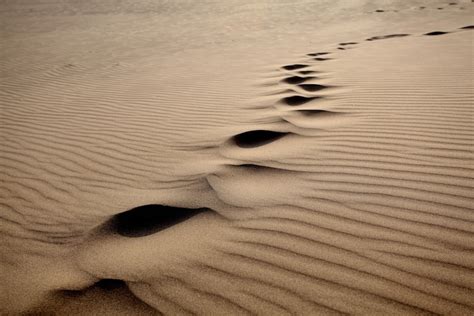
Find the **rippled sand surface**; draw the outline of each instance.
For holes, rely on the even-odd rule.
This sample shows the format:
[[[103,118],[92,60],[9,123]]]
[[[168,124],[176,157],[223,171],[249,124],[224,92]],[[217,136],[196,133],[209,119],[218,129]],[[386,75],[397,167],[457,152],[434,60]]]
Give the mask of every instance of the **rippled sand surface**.
[[[1,39],[0,76],[0,276],[0,312],[13,315],[28,312],[59,315],[236,315],[425,314],[470,315],[474,313],[473,74],[473,4],[469,1],[346,1],[208,0],[146,1],[0,0]]]

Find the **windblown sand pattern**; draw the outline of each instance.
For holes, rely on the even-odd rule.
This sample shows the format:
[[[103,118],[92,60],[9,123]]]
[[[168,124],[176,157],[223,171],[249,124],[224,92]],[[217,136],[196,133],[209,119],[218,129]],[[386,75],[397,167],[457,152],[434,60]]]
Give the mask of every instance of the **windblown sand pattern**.
[[[360,0],[363,12],[346,25],[362,25],[360,31],[345,34],[337,26],[321,31],[321,39],[295,41],[293,50],[285,51],[290,34],[280,42],[267,41],[253,47],[244,40],[232,50],[210,41],[180,53],[171,43],[165,55],[154,56],[148,42],[139,50],[111,58],[105,45],[91,58],[74,55],[67,60],[47,50],[32,56],[26,43],[34,40],[7,33],[10,46],[1,60],[0,193],[1,272],[3,283],[0,305],[5,313],[18,313],[30,310],[53,314],[164,315],[331,315],[335,314],[466,315],[474,314],[473,109],[472,26],[469,21],[473,6],[468,2],[417,1],[409,5],[401,1],[382,9]],[[163,9],[194,12],[193,4],[177,2]],[[22,9],[5,0],[6,16]],[[287,7],[304,12],[310,9],[298,2]],[[259,3],[238,8],[260,12]],[[122,27],[121,19],[106,18]],[[301,31],[309,26],[302,18]]]

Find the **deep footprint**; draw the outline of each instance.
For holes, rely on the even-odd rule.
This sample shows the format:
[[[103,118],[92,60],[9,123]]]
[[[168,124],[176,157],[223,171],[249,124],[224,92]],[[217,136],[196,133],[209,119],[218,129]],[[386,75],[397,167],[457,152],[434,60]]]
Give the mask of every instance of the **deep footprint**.
[[[310,116],[316,116],[324,114],[334,114],[334,112],[323,110],[298,110],[298,113],[300,113],[306,116],[312,117]]]
[[[240,164],[242,165],[238,165],[237,168],[255,172],[280,172],[283,170],[275,168],[266,166],[265,166],[254,164]]]
[[[321,85],[317,84],[301,84],[297,86],[299,87],[306,91],[310,92],[314,92],[322,90],[328,88],[328,86]]]
[[[317,53],[311,53],[307,54],[307,56],[311,56],[313,57],[327,55],[331,53],[329,52],[319,52]]]
[[[311,101],[315,99],[319,99],[321,97],[308,97],[300,96],[296,95],[296,96],[287,97],[282,99],[282,102],[290,106],[296,106],[304,104]]]
[[[110,221],[112,229],[120,235],[127,237],[141,237],[150,235],[169,228],[186,220],[198,214],[209,210],[204,208],[192,209],[152,204],[150,205],[143,205],[115,215]]]
[[[330,60],[333,58],[328,58],[318,57],[316,58],[312,58],[316,61],[323,61]]]
[[[462,27],[459,29],[474,29],[474,25],[469,25],[467,26]]]
[[[87,291],[95,289],[99,289],[102,291],[114,291],[122,289],[126,289],[127,287],[126,283],[122,280],[116,279],[102,279],[92,285],[82,289],[78,289],[70,290],[66,289],[64,290],[60,290],[56,293],[67,298],[74,298],[83,297]],[[43,315],[42,313],[37,315]]]
[[[283,69],[288,70],[295,70],[304,68],[308,67],[308,65],[300,64],[293,64],[289,65],[286,65],[282,67]]]
[[[262,146],[268,144],[277,140],[290,133],[265,130],[253,130],[236,135],[232,138],[234,142],[238,147],[243,148],[253,148]]]
[[[376,36],[366,39],[366,41],[380,40],[385,39],[396,38],[409,36],[411,34],[389,34],[391,35],[377,36]]]
[[[281,81],[289,84],[299,84],[304,82],[310,79],[315,78],[313,77],[307,77],[291,76],[293,77],[287,77]]]
[[[344,43],[339,43],[340,46],[355,45],[359,43],[356,42],[342,42]]]
[[[298,73],[304,75],[313,74],[317,72],[315,71],[307,70],[305,71],[304,69],[303,71],[299,71]]]
[[[126,283],[124,281],[116,279],[102,279],[97,282],[94,285],[101,289],[106,290],[113,290],[122,287],[126,287]]]
[[[447,34],[450,32],[437,31],[434,31],[432,32],[426,33],[423,35],[430,36],[435,36]]]

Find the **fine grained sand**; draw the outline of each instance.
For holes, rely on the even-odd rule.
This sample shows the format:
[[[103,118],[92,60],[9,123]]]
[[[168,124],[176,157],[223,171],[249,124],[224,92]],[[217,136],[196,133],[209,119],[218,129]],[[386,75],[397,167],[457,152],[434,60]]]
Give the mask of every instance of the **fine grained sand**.
[[[234,314],[436,314],[468,315],[474,313],[473,116],[473,3],[466,1],[272,1],[63,1],[53,2],[0,0],[2,42],[0,96],[0,154],[1,312],[9,315],[31,310],[61,315]]]

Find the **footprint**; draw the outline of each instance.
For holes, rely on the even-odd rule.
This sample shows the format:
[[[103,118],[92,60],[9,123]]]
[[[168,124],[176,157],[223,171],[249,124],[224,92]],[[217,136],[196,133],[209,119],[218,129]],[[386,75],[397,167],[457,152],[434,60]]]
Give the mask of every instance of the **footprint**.
[[[434,31],[432,32],[426,33],[423,35],[430,36],[435,36],[447,34],[450,32],[437,31]]]
[[[214,174],[210,174],[207,178],[209,184],[223,202],[237,207],[254,208],[258,206],[270,207],[274,205],[281,205],[289,202],[287,198],[297,196],[301,189],[299,184],[289,185],[289,181],[291,182],[300,171],[295,171],[253,164],[245,164],[241,165],[229,165]],[[245,156],[240,156],[242,150],[238,153],[228,153],[232,157],[238,157],[243,160],[266,160],[265,153],[250,152]],[[272,149],[270,154],[275,155],[284,156],[288,150],[287,145],[284,148]],[[248,213],[248,217],[254,217],[252,213]],[[243,218],[241,213],[239,219]],[[294,149],[289,151],[293,153]]]
[[[320,99],[322,97],[308,97],[296,95],[294,96],[286,97],[281,100],[281,101],[287,105],[292,106],[296,106],[301,105],[316,99]]]
[[[344,43],[339,43],[340,46],[355,45],[359,43],[356,42],[342,42]]]
[[[102,291],[115,291],[119,289],[126,289],[127,287],[125,281],[117,279],[105,278],[106,279],[101,279],[93,284],[85,288],[79,289],[65,289],[59,290],[58,294],[65,298],[77,298],[84,297],[86,291],[90,291],[95,289],[99,289]]]
[[[293,64],[289,65],[286,65],[282,67],[283,69],[288,70],[295,70],[304,68],[308,67],[308,65],[300,64]]]
[[[409,36],[411,34],[389,34],[391,35],[377,36],[376,36],[366,39],[366,41],[380,40],[385,39],[396,38]]]
[[[373,12],[379,13],[386,12],[384,10],[378,9]]]
[[[317,53],[311,53],[307,54],[307,56],[311,56],[313,57],[327,55],[331,53],[329,52],[319,52]]]
[[[304,75],[312,74],[317,73],[316,71],[306,70],[302,70],[304,71],[300,71],[297,73]]]
[[[243,148],[253,148],[262,146],[273,142],[289,134],[290,133],[265,130],[254,130],[246,132],[233,136],[232,140],[238,147]]]
[[[469,25],[467,26],[462,27],[459,29],[474,29],[474,25]]]
[[[242,164],[238,165],[239,168],[243,168],[251,170],[259,170],[268,168],[270,169],[274,169],[272,168],[263,166],[255,164],[251,164],[247,163],[246,164]]]
[[[332,58],[317,57],[312,59],[316,60],[314,61],[322,61],[331,60]]]
[[[330,87],[327,86],[318,84],[301,84],[297,86],[304,90],[310,92],[314,92],[319,91]]]
[[[287,77],[281,81],[290,84],[299,84],[304,82],[310,79],[316,78],[314,77],[305,77],[293,76],[291,77]]]
[[[329,111],[323,110],[312,109],[310,110],[297,110],[297,113],[301,114],[308,117],[321,116],[337,115],[337,113]]]
[[[122,287],[126,287],[126,283],[124,281],[115,279],[102,279],[97,282],[93,285],[101,289],[109,291],[112,290]]]
[[[350,116],[346,113],[336,112],[318,109],[306,109],[304,110],[296,110],[291,112],[285,119],[285,120],[294,125],[301,128],[310,129],[327,129],[336,128],[350,124],[355,123],[355,118]]]
[[[457,5],[457,3],[453,2],[449,3],[450,7],[451,6]]]
[[[130,237],[144,237],[166,229],[172,226],[180,223],[198,214],[209,210],[204,208],[196,209],[192,209],[160,205],[143,205],[115,215],[110,221],[110,228],[121,236]]]

